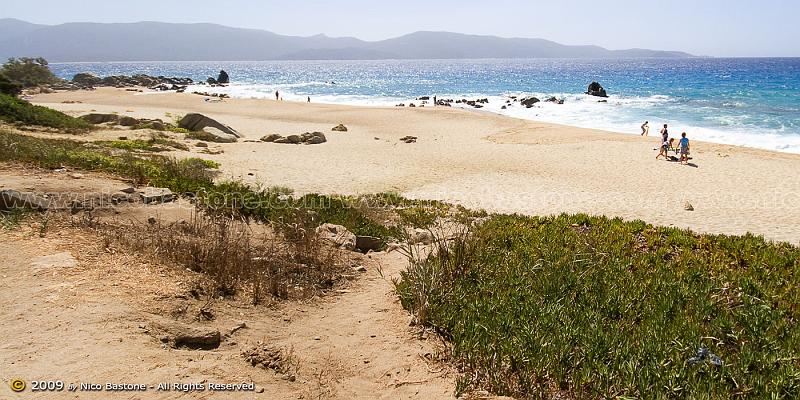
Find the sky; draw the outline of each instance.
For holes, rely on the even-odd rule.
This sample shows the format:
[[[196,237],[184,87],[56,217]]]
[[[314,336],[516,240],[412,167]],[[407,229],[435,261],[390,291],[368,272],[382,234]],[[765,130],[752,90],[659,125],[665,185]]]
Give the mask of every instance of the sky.
[[[214,0],[171,1],[165,0],[110,1],[106,0],[43,0],[33,1],[3,0],[0,18],[15,18],[40,24],[56,24],[68,22],[125,22],[154,21],[187,23],[208,22],[237,27],[262,29],[281,34],[307,36],[323,33],[332,37],[351,36],[366,40],[380,40],[422,30],[443,31],[511,37],[544,38],[564,44],[593,44],[612,49],[642,48],[685,51],[696,55],[719,56],[800,56],[800,23],[795,22],[800,14],[800,0],[550,0],[542,1],[508,0],[396,0],[390,1],[338,0],[332,1]]]

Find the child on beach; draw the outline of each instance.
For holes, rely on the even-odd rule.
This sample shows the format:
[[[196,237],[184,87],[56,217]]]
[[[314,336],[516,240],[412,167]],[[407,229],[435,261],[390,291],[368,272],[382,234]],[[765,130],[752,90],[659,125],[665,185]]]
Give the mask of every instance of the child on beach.
[[[684,165],[688,165],[688,159],[690,147],[689,140],[686,136],[686,134],[684,131],[681,136],[682,136],[679,142],[680,154],[680,163]]]
[[[670,146],[669,140],[668,127],[666,123],[661,131],[661,143],[659,153],[656,157],[656,159],[663,155],[667,161],[668,159],[669,161],[668,150]]]
[[[662,156],[667,160],[669,160],[669,158],[668,151],[671,145],[671,144],[670,140],[674,140],[675,139],[668,139],[664,141],[662,141],[659,151],[659,153],[656,157],[656,159],[660,159],[658,158]]]
[[[645,121],[645,122],[641,127],[642,131],[641,136],[648,136],[649,134],[649,121]]]

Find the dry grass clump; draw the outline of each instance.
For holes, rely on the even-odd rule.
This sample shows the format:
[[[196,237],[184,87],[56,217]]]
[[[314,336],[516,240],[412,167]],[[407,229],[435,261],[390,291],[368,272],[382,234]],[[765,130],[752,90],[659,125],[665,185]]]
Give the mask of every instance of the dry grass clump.
[[[323,242],[305,220],[299,217],[289,223],[273,223],[269,225],[252,225],[229,216],[212,215],[197,211],[190,220],[166,223],[151,218],[148,222],[132,226],[122,226],[118,224],[105,224],[98,229],[108,240],[134,252],[179,265],[202,274],[212,282],[209,295],[229,297],[245,294],[253,304],[263,302],[266,298],[285,299],[312,296],[322,290],[329,289],[335,284],[344,268],[340,253]]]

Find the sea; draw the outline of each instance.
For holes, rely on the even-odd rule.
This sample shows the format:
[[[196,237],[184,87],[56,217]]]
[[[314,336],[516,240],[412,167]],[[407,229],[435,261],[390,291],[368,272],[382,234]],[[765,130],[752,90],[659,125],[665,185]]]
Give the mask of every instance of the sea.
[[[285,101],[306,101],[309,96],[313,102],[365,106],[394,106],[400,103],[421,105],[420,96],[435,96],[441,99],[471,99],[486,98],[490,101],[481,110],[520,118],[639,135],[644,121],[650,121],[650,136],[657,136],[662,124],[669,124],[672,136],[685,131],[691,139],[800,154],[800,58],[690,58],[686,59],[624,59],[620,60],[532,59],[324,61],[210,62],[144,62],[54,63],[49,66],[57,76],[68,79],[79,72],[91,72],[101,76],[141,74],[186,77],[201,81],[216,76],[222,68],[230,75],[231,83],[228,87],[196,86],[187,90],[224,93],[237,98],[273,98],[278,90]],[[564,100],[563,104],[542,101],[530,109],[517,105],[501,109],[511,97],[535,96],[542,100],[552,97]],[[591,81],[600,82],[610,96],[606,100],[584,94]]]

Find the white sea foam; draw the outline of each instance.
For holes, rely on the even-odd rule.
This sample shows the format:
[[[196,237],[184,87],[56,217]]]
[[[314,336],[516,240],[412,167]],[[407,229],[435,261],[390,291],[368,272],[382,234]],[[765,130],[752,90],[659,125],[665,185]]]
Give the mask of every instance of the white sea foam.
[[[488,98],[489,102],[480,110],[492,112],[517,118],[625,133],[637,134],[641,132],[640,125],[646,120],[650,120],[651,136],[657,135],[661,124],[668,123],[673,136],[686,131],[690,139],[800,154],[800,134],[788,133],[782,125],[778,128],[771,130],[749,128],[744,123],[750,116],[746,114],[732,115],[712,114],[698,118],[718,128],[709,128],[681,119],[679,100],[666,95],[657,95],[642,97],[623,97],[613,96],[603,99],[582,94],[568,93],[507,93],[502,96],[488,96],[478,93],[453,95],[443,94],[436,96],[440,99],[469,99]],[[213,93],[224,93],[237,98],[260,98],[273,99],[276,89],[285,101],[305,102],[309,93],[319,92],[314,87],[335,88],[334,84],[326,82],[302,82],[291,84],[233,84],[226,87],[213,87],[202,85],[191,86],[186,90]],[[316,103],[341,104],[361,106],[393,106],[399,103],[421,105],[421,101],[411,98],[392,96],[377,96],[350,94],[310,94],[311,100]],[[543,100],[552,96],[565,100],[564,105],[541,101],[531,108],[525,108],[517,102],[502,109],[511,96],[523,97],[531,95]],[[674,107],[676,118],[667,118],[660,116]],[[698,106],[694,108],[711,111],[716,108],[708,106]],[[744,107],[742,103],[731,103],[728,107]],[[454,107],[473,108],[454,103]],[[432,106],[432,101],[428,101],[428,106]]]

